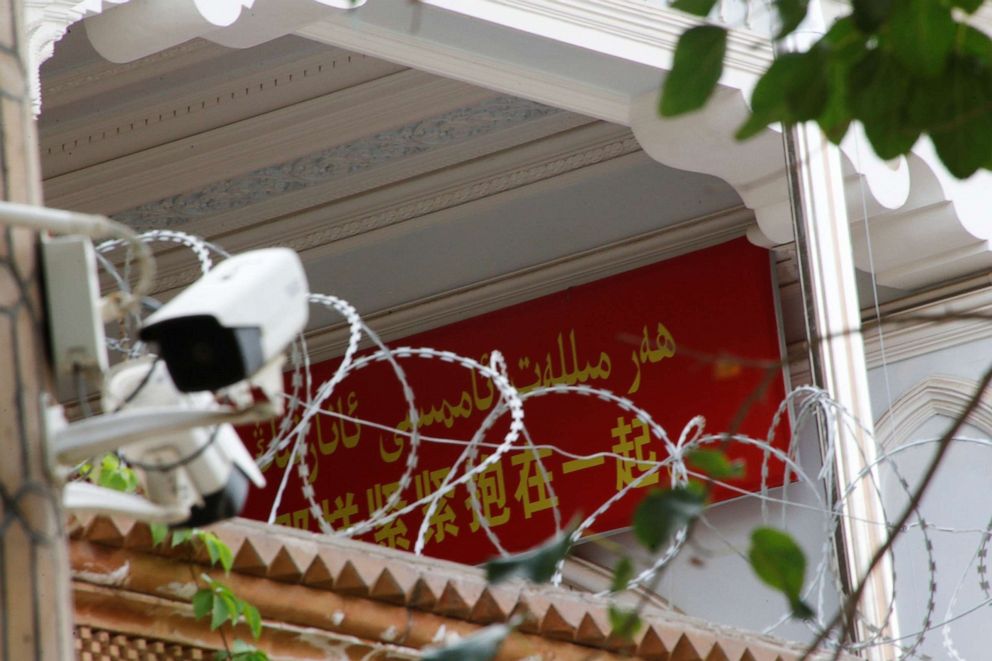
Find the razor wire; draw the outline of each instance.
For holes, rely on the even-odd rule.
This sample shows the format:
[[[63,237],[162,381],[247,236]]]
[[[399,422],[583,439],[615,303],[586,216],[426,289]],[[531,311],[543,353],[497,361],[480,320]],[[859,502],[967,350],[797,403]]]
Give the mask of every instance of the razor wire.
[[[885,498],[876,476],[884,468],[892,485],[908,499],[914,489],[895,461],[900,454],[937,443],[935,438],[912,441],[887,450],[880,448],[876,459],[862,470],[855,482],[835,491],[833,468],[837,434],[841,426],[856,427],[863,425],[822,390],[806,385],[791,390],[777,407],[764,438],[737,433],[707,433],[702,416],[693,417],[674,437],[634,400],[607,390],[584,385],[550,385],[519,391],[511,382],[499,347],[491,347],[489,364],[451,352],[427,347],[388,347],[365,322],[352,305],[335,296],[311,293],[309,303],[342,316],[347,328],[347,343],[334,375],[316,384],[306,342],[302,336],[291,346],[286,409],[273,436],[255,460],[265,468],[289,448],[289,456],[268,518],[272,524],[294,476],[312,517],[324,534],[356,537],[370,533],[412,512],[424,511],[414,542],[414,553],[424,554],[435,513],[457,488],[465,487],[468,506],[495,553],[505,556],[510,553],[483,511],[477,492],[477,479],[511,453],[530,452],[544,487],[549,491],[554,532],[560,535],[564,529],[560,504],[540,453],[546,450],[574,460],[601,458],[636,465],[642,473],[600,504],[568,532],[576,542],[591,533],[596,521],[637,489],[665,471],[672,487],[703,477],[727,492],[759,501],[761,522],[771,521],[770,506],[780,507],[783,525],[790,509],[821,517],[820,555],[802,597],[816,601],[819,618],[807,623],[812,633],[825,626],[827,591],[838,586],[834,540],[845,516],[845,501],[863,479],[882,502]],[[992,603],[988,564],[992,519],[981,529],[961,529],[930,521],[918,510],[907,530],[919,530],[928,595],[919,627],[892,641],[877,631],[871,639],[854,644],[832,638],[826,643],[852,651],[879,645],[897,645],[901,658],[929,658],[919,650],[930,633],[939,632],[947,658],[963,661],[953,639],[952,624]],[[394,491],[365,518],[337,530],[330,526],[318,502],[305,447],[319,415],[390,432],[409,441],[404,468]],[[607,451],[583,454],[532,437],[526,425],[526,408],[531,401],[550,397],[593,398],[641,421],[663,458],[654,460]],[[431,436],[421,432],[416,397],[402,364],[416,360],[447,362],[492,382],[499,399],[471,434],[456,438]],[[386,425],[324,406],[348,377],[375,364],[386,364],[401,388],[409,429]],[[728,481],[705,478],[686,459],[694,450],[730,442],[759,450],[761,455],[758,491],[748,491]],[[933,534],[979,534],[979,542],[966,568],[960,572],[941,620],[935,620],[939,568]],[[459,445],[462,449],[439,484],[424,483],[424,495],[404,502],[420,463],[422,445],[435,444]],[[139,235],[143,241],[171,243],[192,251],[201,274],[211,270],[215,257],[227,258],[228,252],[200,238],[174,231],[156,230]],[[673,562],[688,542],[684,527],[662,551],[628,583],[626,590],[644,589]],[[816,474],[809,474],[799,459],[799,437],[814,424],[825,430],[822,462]],[[105,256],[124,244],[109,240],[98,247],[100,265],[121,290],[128,290],[127,255],[122,272]],[[122,329],[122,338],[108,338],[109,346],[132,358],[148,349],[129,340],[139,319]],[[715,528],[705,512],[701,520],[735,554],[745,559],[747,552]],[[776,445],[776,431],[785,417],[791,417],[790,436],[783,449]],[[958,605],[966,585],[977,587],[982,597],[977,603]],[[959,436],[953,441],[992,451],[992,440]],[[510,421],[500,439],[491,441],[489,434],[503,418]],[[785,611],[764,630],[772,634],[791,618]],[[781,485],[772,484],[773,465],[785,476]],[[887,515],[883,521],[864,522],[893,532]],[[560,562],[552,582],[561,583],[563,570]],[[890,617],[897,596],[893,593],[888,604]],[[360,355],[362,342],[372,346],[368,353]],[[601,595],[616,598],[616,593],[605,591]],[[806,500],[791,495],[798,491]],[[490,452],[480,460],[481,450]]]

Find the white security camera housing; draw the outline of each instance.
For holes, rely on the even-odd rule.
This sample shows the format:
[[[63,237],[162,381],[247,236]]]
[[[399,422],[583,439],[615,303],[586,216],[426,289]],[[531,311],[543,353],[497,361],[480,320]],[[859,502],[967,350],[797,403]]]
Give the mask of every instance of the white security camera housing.
[[[204,426],[157,435],[121,447],[120,451],[126,462],[144,472],[143,485],[147,499],[160,506],[189,513],[185,519],[170,523],[182,526],[201,526],[239,514],[247,496],[250,482],[263,489],[266,481],[230,423],[210,427]],[[111,371],[105,388],[103,405],[105,410],[112,411],[126,407],[130,410],[166,405],[193,410],[208,410],[216,404],[209,393],[182,394],[176,390],[162,363],[145,358],[121,364]]]
[[[248,378],[270,361],[279,356],[305,326],[308,319],[308,285],[301,261],[293,250],[285,248],[268,248],[242,253],[225,260],[146,319],[140,332],[141,340],[156,343],[176,387],[183,392],[217,390]]]
[[[67,510],[111,514],[122,514],[143,520],[161,522],[176,526],[203,526],[241,513],[251,484],[263,489],[266,480],[229,422],[252,420],[252,411],[238,411],[219,405],[209,393],[181,393],[175,388],[163,363],[150,356],[122,363],[109,371],[104,388],[103,405],[107,413],[67,425],[58,406],[50,410],[46,421],[51,462],[56,474],[72,475],[74,464],[114,449],[142,475],[142,495],[123,493],[82,481],[68,482],[63,490],[63,503]]]

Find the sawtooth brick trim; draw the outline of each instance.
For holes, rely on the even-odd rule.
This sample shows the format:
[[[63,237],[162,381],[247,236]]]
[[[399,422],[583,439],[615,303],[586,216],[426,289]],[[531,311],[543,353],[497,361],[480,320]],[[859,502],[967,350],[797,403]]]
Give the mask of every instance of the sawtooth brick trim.
[[[205,553],[186,547],[153,547],[147,525],[115,518],[97,517],[70,520],[70,551],[79,619],[87,626],[136,635],[143,633],[171,644],[217,649],[216,633],[189,618],[190,605],[183,589],[199,571],[214,575],[260,609],[267,629],[259,646],[293,658],[326,658],[331,648],[341,650],[340,658],[351,657],[349,646],[381,649],[389,655],[408,656],[451,635],[466,636],[487,624],[523,615],[523,625],[505,643],[499,658],[613,659],[632,654],[644,659],[724,659],[728,661],[789,661],[801,657],[801,647],[768,637],[720,626],[672,612],[649,608],[644,613],[645,626],[632,643],[610,637],[606,601],[586,593],[516,581],[490,586],[480,569],[388,549],[375,545],[236,519],[211,528],[236,554],[230,576],[209,568]],[[314,656],[307,657],[299,641],[306,640]]]

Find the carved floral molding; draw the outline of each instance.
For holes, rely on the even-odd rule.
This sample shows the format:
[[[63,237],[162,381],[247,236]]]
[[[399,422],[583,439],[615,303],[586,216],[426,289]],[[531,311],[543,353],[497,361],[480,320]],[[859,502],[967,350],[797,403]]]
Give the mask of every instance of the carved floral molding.
[[[350,143],[326,149],[283,163],[260,168],[241,176],[214,183],[197,190],[167,197],[114,215],[115,219],[139,229],[175,229],[201,218],[238,209],[311,186],[330,182],[340,178],[368,171],[392,162],[477,138],[531,121],[559,114],[561,110],[530,101],[508,96],[500,96],[434,117],[375,134]]]

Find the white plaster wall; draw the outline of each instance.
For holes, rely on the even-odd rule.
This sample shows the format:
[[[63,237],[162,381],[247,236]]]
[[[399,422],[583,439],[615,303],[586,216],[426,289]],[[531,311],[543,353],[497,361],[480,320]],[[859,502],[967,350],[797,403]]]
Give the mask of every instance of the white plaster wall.
[[[895,551],[896,586],[900,625],[903,635],[940,625],[943,621],[958,617],[950,624],[927,632],[920,650],[934,659],[987,659],[990,621],[987,591],[980,586],[977,554],[992,512],[989,484],[992,477],[992,447],[963,439],[992,439],[992,429],[967,426],[959,433],[960,440],[953,445],[920,509],[927,522],[935,570],[935,591],[931,591],[930,561],[924,536],[917,524],[897,543]],[[888,410],[901,408],[900,398],[930,376],[945,375],[976,381],[992,363],[992,341],[974,341],[870,370],[869,379],[876,419]],[[917,443],[939,438],[953,421],[947,415],[934,415],[901,438],[881,438],[892,458],[892,465],[881,468],[884,502],[892,518],[904,507],[908,499],[896,476],[897,469],[911,486],[918,483],[936,447],[935,442]],[[933,614],[927,617],[928,603],[933,600]],[[962,389],[960,407],[969,393]]]

